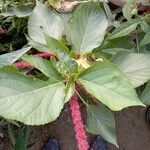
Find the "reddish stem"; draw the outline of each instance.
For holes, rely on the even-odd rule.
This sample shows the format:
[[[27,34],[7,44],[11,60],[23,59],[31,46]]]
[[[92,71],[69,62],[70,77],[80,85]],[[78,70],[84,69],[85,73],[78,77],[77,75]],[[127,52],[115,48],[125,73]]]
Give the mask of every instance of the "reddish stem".
[[[13,65],[17,68],[20,69],[30,67],[32,67],[30,64],[24,61],[19,61],[21,62],[17,62]],[[44,53],[40,53],[33,55],[39,57],[43,57],[47,58],[52,56],[54,54],[50,52],[42,52]]]
[[[89,148],[89,146],[86,134],[84,127],[83,121],[82,119],[80,110],[78,102],[78,98],[76,94],[74,94],[69,102],[71,112],[71,116],[73,121],[75,133],[76,138],[78,145],[78,149],[81,150],[88,150]]]

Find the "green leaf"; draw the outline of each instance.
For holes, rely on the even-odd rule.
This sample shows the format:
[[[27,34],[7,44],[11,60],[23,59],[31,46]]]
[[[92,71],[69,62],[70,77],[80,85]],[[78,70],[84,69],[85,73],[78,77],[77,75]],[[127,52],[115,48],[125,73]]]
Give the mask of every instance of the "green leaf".
[[[115,64],[127,75],[131,82],[134,87],[138,87],[146,82],[150,79],[150,54],[146,54],[126,53],[118,53],[113,57],[111,61]]]
[[[122,11],[124,16],[127,20],[130,20],[133,14],[134,13],[132,13],[135,8],[135,4],[128,3],[126,2],[123,7]]]
[[[146,87],[140,97],[141,101],[143,102],[141,103],[145,103],[144,104],[149,106],[150,104],[150,82],[148,82]]]
[[[8,53],[1,55],[0,56],[0,68],[7,65],[11,65],[12,64],[16,61],[25,53],[31,49],[31,47],[27,46],[29,47],[23,47],[22,49]]]
[[[64,74],[72,73],[77,71],[77,68],[78,66],[76,62],[73,58],[71,58],[69,54],[69,50],[62,42],[57,40],[57,39],[47,36],[46,37],[47,47],[49,48],[51,52],[54,52],[59,59],[60,60],[55,62],[55,66],[59,72],[63,73]]]
[[[54,38],[50,36],[46,35],[45,37],[48,49],[52,52],[54,52],[60,59],[62,57],[62,53],[64,53],[66,56],[69,52],[69,51],[68,47],[64,44],[62,44],[64,43],[60,41],[55,38]]]
[[[30,17],[28,23],[28,33],[29,35],[35,42],[40,43],[46,45],[45,37],[45,33],[46,34],[50,36],[53,36],[55,38],[60,39],[62,35],[63,31],[63,23],[61,19],[58,15],[59,14],[54,13],[54,12],[49,10],[48,6],[37,1],[37,4]]]
[[[136,46],[134,42],[132,41],[127,37],[120,37],[115,39],[109,40],[105,40],[102,45],[101,47],[100,45],[100,49],[106,49],[115,48],[113,49],[117,48],[130,49],[131,49]]]
[[[65,86],[62,82],[54,83],[56,84],[51,84],[47,82],[39,80],[35,78],[28,77],[17,72],[11,71],[4,69],[0,69],[0,116],[4,117],[5,118],[19,121],[28,125],[38,125],[45,124],[54,120],[58,117],[64,105],[65,101],[66,92],[65,91]]]
[[[26,146],[26,148],[29,148],[33,145],[29,145],[28,147],[28,143],[32,129],[32,127],[30,126],[25,126],[27,127],[23,130],[25,130],[24,133],[24,143]]]
[[[50,5],[57,8],[58,10],[61,6],[61,0],[48,0],[49,5]]]
[[[72,96],[75,92],[75,86],[74,82],[70,82],[72,81],[68,82],[67,81],[66,88],[66,93],[65,102],[68,102]]]
[[[109,2],[107,1],[103,0],[105,1],[101,0],[103,1],[103,5],[107,18],[109,23],[114,21],[115,20],[115,16],[113,15],[109,5],[107,3]]]
[[[117,146],[118,147],[116,136],[116,132],[115,121],[114,117],[111,112],[110,110],[103,106],[100,107],[92,105],[89,105],[87,113],[87,131],[89,131],[89,132],[97,135],[101,135],[105,140]]]
[[[104,38],[104,37],[108,24],[106,16],[103,10],[98,4],[99,3],[87,3],[82,5],[77,9],[69,20],[66,27],[65,27],[67,39],[70,41],[73,46],[73,49],[79,53],[82,54],[89,52],[100,45]]]
[[[122,72],[114,65],[110,63],[106,62],[98,62],[94,64],[89,68],[80,74],[80,75],[78,80],[90,94],[94,96],[103,103],[108,106],[111,110],[118,111],[124,108],[131,106],[140,105],[144,105],[140,102],[134,89],[127,78],[126,77],[123,72]]]
[[[27,145],[25,145],[25,139],[23,133],[24,132],[20,130],[20,131],[17,135],[17,137],[15,145],[15,150],[27,150]]]
[[[40,52],[48,52],[49,51],[46,45],[42,44],[36,42],[28,36],[26,34],[26,37],[28,41],[28,45],[32,46],[32,47]]]
[[[150,31],[150,26],[147,22],[143,20],[140,25],[141,26],[141,30],[142,30],[146,33]]]
[[[145,45],[150,44],[150,30],[149,33],[148,31],[142,40],[141,39],[140,46],[144,46]]]
[[[43,74],[57,82],[62,80],[61,76],[58,72],[54,67],[51,62],[45,59],[41,58],[31,55],[25,55],[21,58],[26,61],[42,72]]]
[[[30,132],[31,134],[31,127],[29,126],[25,127],[23,129],[19,129],[19,131],[17,133],[17,138],[15,144],[15,150],[27,150],[28,143]]]
[[[2,13],[0,13],[0,16],[8,17],[15,16],[19,18],[26,17],[30,15],[33,9],[33,6],[29,5],[24,5],[22,6],[18,5],[20,6],[16,6],[12,8],[12,9]]]
[[[9,122],[7,123],[8,125],[8,134],[10,141],[13,146],[15,146],[15,143],[16,139],[13,131]]]
[[[119,51],[121,51],[132,52],[134,47],[136,47],[136,46],[135,42],[131,41],[128,37],[122,37],[118,38],[110,40],[104,40],[103,44],[97,48],[92,51],[95,52],[101,52],[99,51],[105,52],[110,54],[114,54],[113,55],[117,53]]]
[[[128,35],[130,33],[136,29],[138,24],[140,23],[140,20],[138,19],[132,19],[128,21],[121,24],[120,25],[120,26],[113,31],[108,37],[107,39],[109,39],[109,40],[117,38]]]

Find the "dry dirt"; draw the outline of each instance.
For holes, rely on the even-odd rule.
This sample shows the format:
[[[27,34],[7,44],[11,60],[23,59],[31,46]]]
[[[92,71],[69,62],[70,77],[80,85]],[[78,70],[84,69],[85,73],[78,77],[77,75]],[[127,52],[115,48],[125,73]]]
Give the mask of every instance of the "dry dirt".
[[[150,150],[150,130],[147,125],[145,119],[145,114],[146,108],[139,107],[135,107],[133,108],[129,108],[120,112],[116,113],[115,114],[116,118],[117,130],[118,143],[119,145],[119,150]],[[34,128],[35,137],[39,137],[39,141],[33,146],[32,150],[40,150],[42,149],[43,139],[47,139],[49,137],[55,137],[59,140],[61,148],[61,150],[77,150],[77,145],[75,140],[73,128],[71,119],[70,118],[70,113],[67,105],[61,114],[61,115],[54,123],[46,125],[42,127]],[[118,150],[118,148],[117,148],[111,144],[108,144],[108,150]],[[89,134],[89,143],[91,144],[95,137],[95,136]],[[84,116],[83,116],[85,119],[85,114],[83,112]],[[84,110],[83,106],[81,109]]]

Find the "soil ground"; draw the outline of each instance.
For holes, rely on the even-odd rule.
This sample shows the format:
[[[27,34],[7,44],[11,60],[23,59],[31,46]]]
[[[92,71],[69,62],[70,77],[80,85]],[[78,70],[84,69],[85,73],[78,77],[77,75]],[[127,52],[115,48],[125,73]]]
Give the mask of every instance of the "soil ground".
[[[150,150],[150,130],[147,125],[145,119],[145,114],[146,108],[139,107],[135,107],[133,108],[129,108],[120,112],[115,113],[117,129],[117,134],[119,147],[119,150]],[[39,137],[39,141],[35,144],[32,150],[40,150],[42,149],[43,139],[47,139],[49,137],[55,137],[59,140],[61,148],[61,150],[77,150],[77,146],[75,138],[71,119],[70,118],[70,113],[67,105],[63,111],[62,111],[61,115],[54,123],[46,125],[42,127],[35,128],[34,131],[36,137]],[[112,145],[113,144],[108,144],[108,150],[118,150],[118,148]],[[96,136],[88,134],[90,145]],[[84,116],[83,116],[85,119],[85,114],[83,112]],[[84,110],[84,107],[80,109]]]
[[[117,133],[119,148],[119,150],[150,150],[150,130],[147,125],[146,123],[145,116],[146,108],[139,107],[135,107],[133,108],[129,108],[123,111],[116,114]],[[118,150],[116,147],[110,144],[108,146],[108,150]]]
[[[119,112],[115,113],[117,130],[117,135],[118,139],[119,149],[111,144],[108,144],[108,150],[150,150],[150,130],[147,125],[145,119],[145,114],[146,108],[139,107],[135,107],[133,108],[129,108]],[[51,137],[55,137],[59,140],[60,144],[61,150],[78,150],[77,147],[76,141],[74,135],[73,127],[72,122],[70,116],[70,112],[68,106],[66,105],[61,114],[59,118],[54,122],[53,123],[38,127],[34,127],[33,129],[33,133],[31,134],[30,143],[35,142],[35,143],[32,148],[29,149],[32,150],[42,150],[43,143],[46,139]],[[7,140],[4,140],[0,145],[0,150],[11,150],[10,145]],[[96,137],[95,135],[88,134],[89,140],[90,145],[92,142]],[[84,106],[81,106],[81,110],[83,110],[82,114],[84,119],[86,116],[84,112],[85,112]]]

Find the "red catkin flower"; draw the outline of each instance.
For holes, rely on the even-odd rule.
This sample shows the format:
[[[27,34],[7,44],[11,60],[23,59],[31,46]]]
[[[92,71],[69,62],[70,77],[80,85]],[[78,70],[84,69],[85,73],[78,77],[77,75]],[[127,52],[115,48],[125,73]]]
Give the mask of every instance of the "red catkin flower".
[[[42,57],[46,57],[44,58],[50,57],[54,55],[52,52],[43,52],[41,53],[35,54],[35,56]]]
[[[78,102],[78,98],[76,94],[74,94],[69,102],[71,112],[71,116],[73,121],[75,133],[76,138],[78,145],[78,149],[81,150],[89,150],[89,146],[86,134],[84,127],[83,121],[82,119],[80,110]]]
[[[19,61],[21,62],[17,62],[13,65],[17,68],[20,69],[30,67],[32,67],[30,64],[24,61]],[[38,57],[43,57],[47,58],[52,56],[54,54],[50,52],[42,52],[44,53],[39,53],[34,55]]]
[[[14,65],[16,68],[21,69],[29,67],[32,67],[30,64],[24,61],[19,61],[21,62],[16,62]]]

